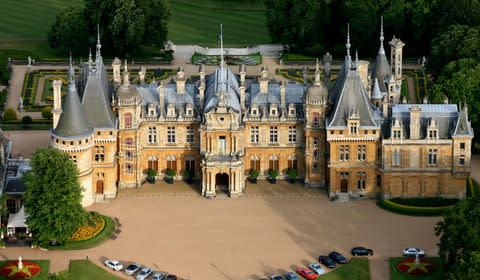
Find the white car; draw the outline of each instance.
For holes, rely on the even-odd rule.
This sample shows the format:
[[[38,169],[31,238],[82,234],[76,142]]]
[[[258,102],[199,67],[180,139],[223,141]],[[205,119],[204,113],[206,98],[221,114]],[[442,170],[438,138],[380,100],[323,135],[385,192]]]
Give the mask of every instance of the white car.
[[[310,263],[309,266],[310,269],[314,272],[319,275],[325,274],[325,270],[319,265],[321,264],[315,263]]]
[[[125,269],[125,273],[128,275],[132,275],[143,267],[142,266],[141,264],[131,264]]]
[[[416,248],[407,248],[403,250],[403,255],[405,256],[414,257],[418,254],[420,257],[424,257],[425,256],[425,252],[423,250]]]
[[[143,280],[147,278],[151,273],[152,275],[153,269],[149,268],[145,267],[147,268],[143,268],[138,274],[137,273],[136,280]]]
[[[162,272],[154,274],[152,280],[163,280],[165,277],[166,276],[165,273],[160,273]]]
[[[123,269],[123,265],[119,262],[115,260],[106,260],[104,263],[104,265],[115,271],[121,271]]]

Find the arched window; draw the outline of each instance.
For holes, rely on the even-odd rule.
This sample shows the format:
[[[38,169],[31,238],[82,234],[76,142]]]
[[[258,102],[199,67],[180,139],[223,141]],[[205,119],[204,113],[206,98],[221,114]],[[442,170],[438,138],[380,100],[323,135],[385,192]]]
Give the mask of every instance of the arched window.
[[[167,169],[174,170],[176,171],[177,169],[177,161],[175,157],[173,156],[169,156],[167,159]]]
[[[189,170],[193,172],[195,171],[195,159],[191,156],[190,156],[186,158],[185,163],[185,170]]]
[[[318,126],[319,124],[319,113],[315,113],[317,112],[313,113],[312,120],[312,125],[314,126]]]
[[[289,156],[288,163],[288,170],[292,169],[297,170],[298,170],[297,165],[297,160],[295,156],[291,156],[290,158]]]
[[[132,124],[132,114],[130,113],[126,113],[124,116],[124,124],[125,128],[131,128]]]
[[[158,161],[156,157],[154,156],[150,156],[148,159],[148,169],[152,169],[158,171]]]
[[[255,170],[260,171],[260,158],[257,156],[252,156],[250,159],[250,170]]]
[[[128,145],[132,145],[133,141],[132,143],[132,138],[126,138],[125,140],[125,144]]]
[[[278,172],[279,168],[279,162],[278,157],[274,156],[273,156],[269,158],[269,170],[277,170]]]

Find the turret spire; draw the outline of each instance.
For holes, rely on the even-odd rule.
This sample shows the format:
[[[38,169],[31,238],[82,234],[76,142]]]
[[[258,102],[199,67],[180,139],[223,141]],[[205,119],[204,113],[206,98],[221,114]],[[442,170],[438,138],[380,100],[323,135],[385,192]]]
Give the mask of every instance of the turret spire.
[[[74,71],[72,61],[72,55],[70,51],[70,60],[68,73],[69,79],[69,84],[72,83],[73,83],[74,77]]]
[[[97,24],[97,46],[96,44],[97,52],[97,56],[100,56],[101,45],[100,40],[100,35],[99,24]]]
[[[358,51],[356,48],[355,61],[355,68],[358,69],[359,63],[358,55]]]
[[[350,42],[349,27],[349,22],[347,25],[347,41],[346,45],[347,51],[347,56],[350,60],[350,46],[351,48]]]
[[[91,47],[89,50],[89,57],[88,64],[89,72],[92,70],[93,64],[92,56]]]
[[[381,23],[380,40],[380,46],[379,53],[385,53],[383,45],[384,38],[383,23],[383,16],[381,16]]]

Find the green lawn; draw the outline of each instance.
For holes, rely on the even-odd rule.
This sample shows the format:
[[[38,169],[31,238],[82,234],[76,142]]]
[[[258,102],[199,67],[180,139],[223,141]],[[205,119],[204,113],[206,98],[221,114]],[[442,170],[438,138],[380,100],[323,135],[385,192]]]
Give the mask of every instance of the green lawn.
[[[71,260],[69,266],[69,274],[71,275],[73,280],[89,280],[94,279],[111,280],[124,279],[119,277],[118,277],[111,273],[101,268],[94,264],[89,260]]]
[[[48,260],[22,260],[25,261],[32,262],[38,264],[42,268],[41,272],[34,278],[40,280],[47,279],[48,274],[49,270],[50,261]],[[4,266],[2,265],[9,264],[7,263],[18,261],[18,259],[16,260],[12,260],[0,261],[0,268]],[[4,276],[0,274],[0,280],[7,279],[11,279]]]
[[[338,268],[333,271],[318,277],[317,279],[320,280],[370,280],[369,262],[368,258],[353,258],[346,264],[342,265]]]
[[[213,47],[218,47],[219,23],[223,23],[223,31],[224,43],[226,47],[237,47],[250,46],[270,42],[265,23],[265,9],[263,1],[247,1],[240,3],[233,1],[207,0],[169,0],[170,10],[172,15],[169,25],[169,32],[168,39],[177,44],[194,44]],[[83,5],[83,0],[24,0],[20,1],[12,0],[1,0],[0,5],[0,11],[9,11],[6,15],[0,18],[0,49],[13,49],[30,51],[43,58],[65,57],[66,55],[50,48],[46,40],[46,35],[57,14],[63,9],[72,6],[79,7]]]
[[[436,270],[433,274],[426,276],[412,276],[406,275],[398,271],[396,268],[399,262],[405,259],[407,259],[403,257],[399,257],[401,258],[390,258],[389,260],[390,272],[390,280],[442,280],[446,279],[445,270],[444,272],[443,264],[440,258],[424,258],[426,259],[434,261],[437,265],[437,272]]]

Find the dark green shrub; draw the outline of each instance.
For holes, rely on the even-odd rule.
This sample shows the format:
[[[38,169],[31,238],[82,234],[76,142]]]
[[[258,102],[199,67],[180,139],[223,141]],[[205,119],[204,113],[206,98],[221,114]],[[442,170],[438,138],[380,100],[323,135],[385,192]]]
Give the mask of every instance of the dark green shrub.
[[[257,170],[251,170],[250,173],[251,178],[255,179],[256,178],[259,176],[259,171]]]
[[[4,122],[5,121],[17,120],[17,115],[14,109],[10,108],[7,108],[4,113],[3,118]]]
[[[148,169],[147,173],[148,177],[149,177],[151,178],[156,176],[157,174],[157,170],[153,169]]]
[[[427,207],[431,207],[448,206],[456,204],[459,200],[454,198],[452,199],[436,197],[426,197],[422,198],[393,198],[389,200],[393,202],[404,205],[412,206]]]
[[[32,123],[33,122],[31,117],[29,116],[25,116],[22,118],[22,122],[24,125],[28,125]]]
[[[176,176],[176,171],[172,169],[167,169],[166,175],[171,178],[174,178],[172,177]]]
[[[269,174],[271,178],[275,178],[278,177],[279,173],[277,170],[273,169],[269,171]]]
[[[53,117],[53,115],[51,111],[52,111],[52,107],[48,106],[44,108],[43,108],[41,112],[42,117],[43,117],[49,120]]]
[[[287,172],[289,177],[293,179],[295,179],[297,177],[298,173],[299,172],[295,169],[289,169]]]

